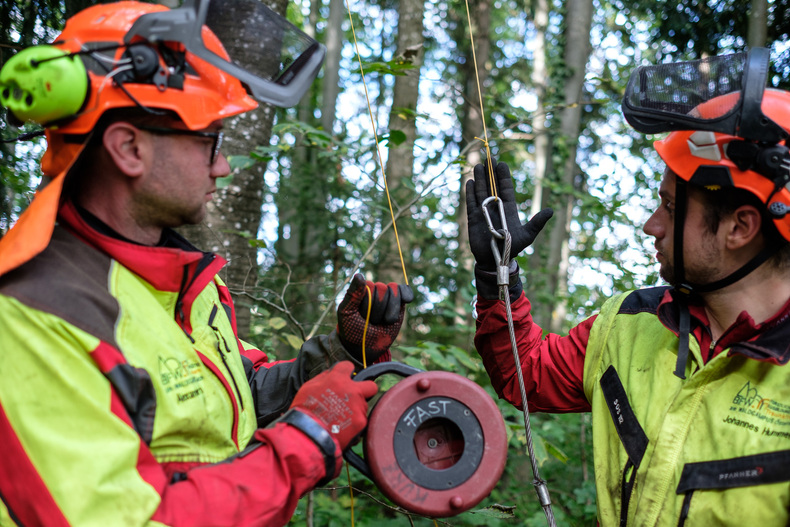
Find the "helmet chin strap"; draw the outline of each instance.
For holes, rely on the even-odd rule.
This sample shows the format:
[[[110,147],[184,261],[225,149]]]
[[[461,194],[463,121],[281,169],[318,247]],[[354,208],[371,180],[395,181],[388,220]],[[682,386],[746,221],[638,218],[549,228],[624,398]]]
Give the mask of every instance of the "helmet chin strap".
[[[674,374],[681,379],[686,379],[685,371],[689,353],[690,325],[690,316],[688,301],[694,290],[692,286],[685,281],[685,274],[683,253],[684,241],[684,230],[687,210],[688,196],[686,181],[676,175],[675,210],[673,239],[674,247],[673,252],[675,283],[672,288],[680,294],[676,295],[679,308],[679,325],[678,334],[679,338],[677,362]]]
[[[676,177],[675,209],[674,230],[674,253],[673,257],[675,278],[674,291],[681,293],[675,296],[679,306],[679,326],[678,333],[679,339],[677,363],[674,374],[681,379],[685,379],[685,371],[689,352],[690,330],[690,315],[688,303],[692,296],[718,290],[728,286],[740,280],[760,266],[779,250],[783,245],[782,240],[775,243],[766,243],[765,247],[744,265],[726,277],[706,284],[696,284],[686,280],[683,255],[683,240],[688,201],[688,193],[687,182],[680,177]]]

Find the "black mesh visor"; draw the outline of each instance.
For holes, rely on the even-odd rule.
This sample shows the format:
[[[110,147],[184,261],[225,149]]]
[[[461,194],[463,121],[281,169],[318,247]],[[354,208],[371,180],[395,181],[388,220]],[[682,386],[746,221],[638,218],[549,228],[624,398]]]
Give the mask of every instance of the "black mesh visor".
[[[318,46],[316,42],[258,0],[235,0],[223,2],[212,1],[209,5],[205,23],[217,35],[234,35],[232,40],[223,42],[225,49],[229,53],[231,62],[237,66],[262,78],[283,85],[287,85]]]
[[[325,56],[325,47],[297,28],[286,19],[270,9],[259,0],[185,0],[181,7],[173,10],[148,13],[138,18],[124,38],[128,44],[140,37],[151,42],[174,41],[183,43],[187,50],[219,69],[238,79],[252,96],[260,101],[283,107],[292,106],[300,100],[316,76]],[[204,23],[219,39],[228,55],[227,59],[213,51],[202,30]]]
[[[728,124],[741,108],[744,76],[747,54],[739,53],[680,63],[638,67],[632,74],[627,87],[623,104],[624,115],[633,128],[646,133],[653,133],[679,129],[707,129],[718,124]],[[717,98],[721,99],[707,104],[704,118],[696,109],[700,105]],[[733,129],[719,131],[734,133]],[[729,97],[720,97],[728,94],[734,94]]]
[[[637,130],[644,133],[658,133],[679,130],[702,130],[724,133],[755,141],[775,143],[785,138],[787,134],[781,127],[763,114],[761,104],[768,74],[770,51],[766,48],[753,48],[747,53],[729,54],[693,61],[639,67],[631,74],[622,105],[625,118]]]

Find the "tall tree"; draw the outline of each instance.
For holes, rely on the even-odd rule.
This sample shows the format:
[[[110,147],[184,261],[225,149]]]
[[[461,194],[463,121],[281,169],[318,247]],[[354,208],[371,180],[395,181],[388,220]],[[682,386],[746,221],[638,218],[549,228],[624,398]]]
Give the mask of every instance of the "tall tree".
[[[554,298],[550,331],[561,331],[567,312],[567,289],[569,254],[570,225],[577,194],[582,184],[576,157],[581,124],[582,100],[586,69],[591,49],[590,40],[590,32],[593,15],[593,0],[569,0],[565,5],[565,44],[563,56],[568,73],[563,89],[564,103],[560,117],[559,136],[563,146],[561,171],[558,175],[561,192],[555,212],[555,217],[550,238],[550,246],[551,250],[548,261],[548,269],[557,271],[549,277],[549,291],[553,291]]]
[[[533,192],[529,214],[531,218],[550,203],[550,193],[548,179],[553,170],[552,146],[553,142],[552,132],[549,126],[549,117],[552,103],[549,99],[551,84],[548,50],[551,41],[547,30],[550,16],[550,6],[548,0],[535,0],[533,4],[534,38],[532,42],[533,56],[533,66],[531,79],[536,99],[536,110],[531,121],[533,138],[534,152]],[[531,298],[536,299],[552,295],[547,290],[545,275],[533,272],[526,286]],[[551,302],[536,301],[534,305],[533,316],[537,324],[546,328],[551,318]],[[548,250],[536,250],[530,260],[530,267],[552,269],[544,265]],[[548,243],[547,237],[543,237],[538,246]]]
[[[462,15],[458,25],[456,41],[459,49],[463,50],[462,62],[459,66],[459,78],[463,89],[462,96],[462,103],[459,114],[461,125],[461,150],[465,155],[460,173],[460,190],[459,205],[456,213],[458,226],[458,236],[459,271],[465,275],[459,278],[458,283],[469,283],[473,276],[474,259],[469,250],[468,229],[468,221],[465,205],[465,184],[472,176],[473,167],[484,161],[484,144],[479,140],[484,138],[484,128],[489,131],[484,122],[485,105],[480,90],[488,84],[490,74],[491,30],[491,14],[492,4],[490,0],[469,0],[466,6],[469,12]],[[465,300],[462,295],[456,293],[454,304],[457,325],[463,323],[468,311]],[[474,49],[470,46],[474,41]]]
[[[403,66],[410,66],[400,75],[395,76],[391,110],[389,116],[389,148],[385,171],[389,196],[394,212],[407,206],[414,198],[414,186],[412,182],[414,174],[414,151],[417,134],[417,109],[420,75],[423,58],[423,24],[424,0],[400,0],[398,11],[397,45],[393,62]],[[407,251],[409,247],[409,233],[414,231],[414,224],[408,212],[400,218],[396,218],[393,233],[388,233],[379,240],[378,261],[376,268],[376,280],[403,283],[405,279],[394,234],[396,228],[402,242],[401,251]],[[380,222],[385,225],[391,221],[391,215],[385,212]],[[404,256],[404,267],[411,262],[407,252]]]
[[[257,247],[249,241],[256,239],[261,220],[261,211],[263,203],[265,164],[255,164],[243,170],[235,171],[230,184],[218,190],[208,209],[208,215],[201,225],[182,228],[182,233],[201,249],[214,251],[226,258],[229,263],[223,270],[223,276],[232,294],[235,303],[239,335],[242,339],[249,336],[252,303],[248,295],[257,284],[258,266]],[[275,112],[271,106],[263,104],[258,109],[229,119],[225,124],[225,142],[222,149],[226,156],[243,155],[249,153],[249,145],[269,144]],[[214,27],[217,35],[226,45],[231,56],[243,56],[245,47],[252,43],[260,43],[261,35],[244,33],[245,25],[233,23],[231,17],[227,17],[228,23]],[[231,11],[241,19],[250,15],[240,12],[241,5],[229,0],[211,0],[216,9]],[[276,12],[285,15],[286,0],[280,0],[267,4]]]
[[[747,45],[750,47],[762,47],[766,45],[768,28],[768,4],[767,0],[751,0],[748,17]]]

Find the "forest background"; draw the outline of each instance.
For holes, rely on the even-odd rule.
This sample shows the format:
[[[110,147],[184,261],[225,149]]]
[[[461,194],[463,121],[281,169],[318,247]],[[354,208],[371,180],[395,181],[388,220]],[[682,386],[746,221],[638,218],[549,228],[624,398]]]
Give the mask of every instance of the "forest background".
[[[285,110],[266,107],[227,121],[224,150],[234,168],[211,205],[208,220],[183,232],[199,247],[220,253],[231,262],[222,275],[235,295],[241,335],[279,359],[292,357],[304,339],[333,329],[336,305],[355,270],[376,281],[409,282],[416,294],[394,352],[395,359],[428,370],[449,370],[474,380],[496,398],[472,342],[473,259],[468,249],[463,187],[474,165],[484,160],[484,124],[493,156],[510,164],[525,219],[548,205],[556,214],[533,247],[518,258],[537,322],[547,331],[563,332],[594,312],[611,293],[659,283],[650,243],[640,228],[655,206],[655,191],[663,168],[650,145],[655,138],[637,134],[623,121],[619,103],[630,72],[640,64],[690,60],[766,45],[772,52],[771,85],[790,90],[790,0],[469,0],[469,4],[456,0],[267,0],[267,4],[328,47],[327,59],[318,79],[297,107]],[[587,414],[532,415],[532,432],[541,475],[547,480],[558,525],[596,525],[590,422]],[[475,510],[436,522],[441,525],[546,525],[534,491],[521,412],[499,401],[508,428],[509,456],[501,482]],[[434,525],[433,521],[395,507],[364,476],[351,469],[352,498],[345,475],[300,500],[293,525]],[[25,46],[52,41],[68,18],[94,0],[2,0],[0,7],[0,64]],[[37,163],[46,145],[21,141],[0,146],[0,237],[28,204],[41,179]],[[3,118],[0,131],[8,139],[33,128],[11,128]],[[403,258],[401,263],[389,207],[391,201]],[[217,30],[233,36],[234,26]]]

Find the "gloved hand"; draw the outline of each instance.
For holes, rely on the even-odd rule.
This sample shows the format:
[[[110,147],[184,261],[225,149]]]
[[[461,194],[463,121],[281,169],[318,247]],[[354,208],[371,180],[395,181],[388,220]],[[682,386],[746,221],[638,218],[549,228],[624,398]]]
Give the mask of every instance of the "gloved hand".
[[[488,167],[486,163],[476,165],[474,169],[474,179],[466,182],[466,194],[469,243],[478,267],[484,271],[495,271],[499,263],[495,261],[490,241],[492,237],[482,209],[482,202],[492,195],[489,180]],[[549,208],[544,209],[523,225],[519,218],[513,183],[508,165],[504,163],[498,163],[494,169],[494,176],[498,197],[502,200],[507,227],[511,235],[511,258],[513,258],[531,244],[553,214],[553,210]],[[496,229],[501,229],[501,221],[498,204],[494,202],[487,207],[493,224]],[[503,251],[503,240],[497,240],[501,255]]]
[[[353,381],[351,374],[355,368],[351,361],[341,361],[302,385],[295,395],[290,407],[301,411],[312,417],[328,431],[339,443],[341,450],[346,450],[364,429],[367,423],[367,401],[377,393],[379,387],[372,381]]]
[[[337,314],[338,320],[337,329],[342,345],[361,363],[372,364],[390,348],[398,334],[404,318],[405,304],[414,300],[413,290],[407,285],[375,283],[366,280],[362,274],[356,274],[353,278],[344,298],[339,305]],[[362,356],[362,348],[363,334],[365,334],[365,362]],[[364,332],[370,302],[370,314],[366,335]],[[371,295],[367,292],[369,287]]]

